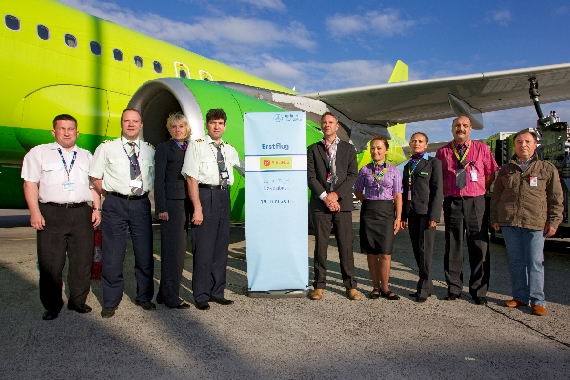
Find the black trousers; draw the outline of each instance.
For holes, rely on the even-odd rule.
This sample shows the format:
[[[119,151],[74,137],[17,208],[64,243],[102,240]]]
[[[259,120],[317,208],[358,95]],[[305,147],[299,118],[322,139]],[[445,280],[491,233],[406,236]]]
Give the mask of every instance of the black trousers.
[[[154,266],[152,246],[153,237],[152,232],[152,222],[150,202],[148,198],[137,200],[128,200],[108,194],[103,202],[102,233],[102,269],[103,307],[117,307],[122,299],[124,288],[123,266],[126,250],[127,232],[130,228],[134,251],[135,261],[135,274],[137,285],[136,301],[151,301],[154,293],[153,272]]]
[[[411,210],[409,211],[407,224],[414,255],[419,271],[419,279],[417,285],[417,292],[419,296],[425,298],[434,293],[432,278],[432,266],[433,252],[436,228],[429,228],[429,218],[427,214],[418,214]]]
[[[488,223],[488,213],[486,209],[485,196],[464,199],[448,197],[444,197],[444,211],[446,244],[444,260],[444,269],[449,293],[461,294],[463,286],[463,239],[466,234],[470,267],[469,292],[472,297],[485,297],[488,289],[490,270]]]
[[[229,242],[230,222],[230,203],[229,190],[199,188],[199,195],[204,219],[201,225],[192,225],[191,234],[193,257],[193,278],[192,282],[193,296],[196,302],[202,302],[212,298],[223,299],[226,282],[226,272]]]
[[[335,229],[335,236],[338,247],[342,280],[346,289],[353,289],[357,287],[354,271],[352,216],[352,212],[327,212],[315,211],[313,214],[313,219],[315,231],[314,272],[314,281],[313,285],[315,289],[324,289],[326,285],[327,259],[327,253],[331,228],[332,223]]]
[[[92,208],[88,205],[77,208],[65,208],[40,203],[40,210],[45,222],[44,230],[37,232],[37,249],[39,273],[39,280],[40,300],[46,310],[60,311],[63,305],[62,292],[62,272],[65,264],[66,253],[69,260],[68,276],[67,280],[70,294],[68,301],[70,305],[75,306],[85,303],[90,287],[91,268],[94,249],[94,229],[91,222]]]
[[[160,220],[161,232],[161,275],[159,291],[157,297],[157,302],[164,302],[165,305],[172,308],[181,304],[182,300],[179,296],[180,285],[183,273],[187,242],[190,207],[190,203],[189,199],[167,199],[166,204],[168,215],[168,221]]]

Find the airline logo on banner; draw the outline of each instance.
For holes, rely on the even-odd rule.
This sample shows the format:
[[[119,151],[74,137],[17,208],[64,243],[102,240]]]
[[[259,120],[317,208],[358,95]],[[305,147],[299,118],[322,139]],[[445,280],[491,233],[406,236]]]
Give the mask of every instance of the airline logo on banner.
[[[258,172],[256,171],[295,170],[306,170],[306,155],[291,155],[287,156],[245,156],[245,168],[246,172],[251,171]]]

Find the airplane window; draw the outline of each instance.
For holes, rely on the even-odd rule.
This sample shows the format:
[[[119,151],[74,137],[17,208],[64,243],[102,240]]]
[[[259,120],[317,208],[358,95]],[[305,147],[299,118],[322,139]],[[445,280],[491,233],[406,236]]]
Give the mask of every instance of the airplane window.
[[[207,77],[204,77],[203,80],[205,81],[209,81],[211,80]]]
[[[121,50],[119,49],[113,49],[113,55],[115,60],[118,61],[122,62],[123,60],[123,54]]]
[[[38,26],[37,24],[37,33],[39,38],[43,40],[49,40],[50,36],[49,32],[49,28],[44,25],[39,24]]]
[[[73,48],[77,47],[77,40],[73,35],[69,34],[65,34],[64,39],[65,39],[65,43],[70,47]]]
[[[91,41],[90,43],[90,47],[91,51],[94,55],[99,56],[101,55],[102,51],[101,45],[97,42],[95,41]]]
[[[162,72],[162,66],[160,62],[158,61],[154,61],[154,68],[155,72],[161,74]]]
[[[180,70],[180,77],[182,78],[186,78],[187,76],[185,70],[181,69]]]
[[[137,67],[142,68],[143,66],[143,61],[142,57],[138,56],[134,56],[134,62]]]
[[[12,15],[6,15],[5,18],[5,23],[8,28],[15,31],[19,31],[20,29],[20,20],[16,17]]]

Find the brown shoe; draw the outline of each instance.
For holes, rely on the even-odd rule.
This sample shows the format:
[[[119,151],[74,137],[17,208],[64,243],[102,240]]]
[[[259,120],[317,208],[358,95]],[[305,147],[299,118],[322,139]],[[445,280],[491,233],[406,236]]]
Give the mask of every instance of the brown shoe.
[[[504,306],[511,308],[514,308],[522,306],[527,306],[527,304],[523,302],[516,299],[512,299],[504,302]]]
[[[540,305],[534,305],[531,307],[531,311],[533,315],[542,316],[546,315],[547,311],[545,307]]]
[[[310,292],[310,296],[309,296],[311,300],[321,300],[323,295],[323,289],[315,289]]]
[[[361,296],[359,292],[355,289],[347,289],[346,292],[347,295],[350,300],[361,300]]]

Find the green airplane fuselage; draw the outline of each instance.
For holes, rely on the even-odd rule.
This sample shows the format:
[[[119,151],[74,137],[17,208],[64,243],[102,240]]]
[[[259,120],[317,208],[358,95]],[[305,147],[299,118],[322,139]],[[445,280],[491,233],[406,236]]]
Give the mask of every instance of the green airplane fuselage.
[[[20,171],[24,155],[34,146],[53,141],[51,133],[53,117],[62,113],[69,113],[77,119],[80,134],[76,145],[92,151],[104,140],[119,137],[121,133],[120,120],[122,110],[126,108],[134,93],[147,81],[162,78],[178,78],[196,97],[203,115],[211,108],[224,108],[228,114],[227,130],[224,139],[234,145],[243,159],[243,112],[282,111],[279,107],[212,82],[233,82],[284,93],[293,94],[291,90],[272,82],[254,76],[221,63],[85,13],[52,0],[23,0],[2,2],[0,9],[4,21],[0,29],[0,176],[0,208],[25,208]],[[236,175],[236,183],[232,188],[232,220],[244,220],[244,178]],[[307,145],[322,138],[319,126],[307,120]],[[165,125],[157,125],[152,128],[165,128]]]

